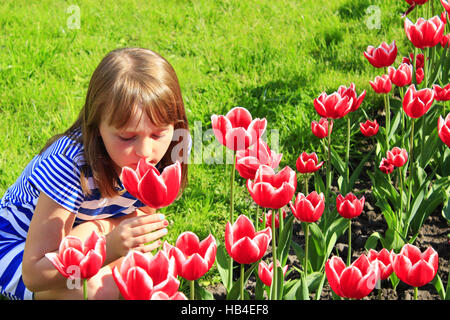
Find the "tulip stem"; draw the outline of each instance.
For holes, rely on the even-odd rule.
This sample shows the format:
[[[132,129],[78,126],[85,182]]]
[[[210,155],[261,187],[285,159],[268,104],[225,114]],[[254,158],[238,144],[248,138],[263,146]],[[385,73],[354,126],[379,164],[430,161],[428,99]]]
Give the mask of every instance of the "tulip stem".
[[[233,163],[231,172],[230,177],[230,213],[229,220],[231,224],[233,223],[234,207],[234,195],[233,191],[234,187],[235,174],[236,168],[235,169],[236,157],[236,152],[234,152]],[[229,268],[227,286],[227,290],[231,290],[233,279],[233,260],[231,256],[229,259]]]
[[[241,273],[240,271],[240,281],[241,293],[240,291],[241,300],[245,300],[244,291],[244,264],[241,264],[240,269]]]
[[[418,288],[416,287],[414,287],[414,300],[417,300],[418,294]]]
[[[344,193],[346,194],[349,187],[349,158],[350,142],[351,124],[350,115],[348,115],[347,120],[347,145],[345,163],[346,163],[345,176],[345,188]]]
[[[325,201],[326,207],[328,211],[328,215],[331,215],[329,196],[329,191],[331,187],[331,135],[331,123],[332,119],[328,118],[328,146],[327,150],[328,154],[328,159],[326,169],[326,178],[325,197]],[[324,218],[324,222],[325,228],[327,225],[327,216],[325,216]]]
[[[400,210],[398,218],[398,225],[399,227],[402,223],[403,213],[403,190],[404,186],[403,177],[403,168],[401,167],[399,168],[400,178]]]
[[[277,287],[276,289],[277,283],[277,271],[276,273],[277,267],[277,260],[276,239],[276,232],[274,214],[272,213],[271,225],[272,237],[272,244],[273,272],[272,283],[270,291],[270,296],[271,300],[277,300]]]
[[[307,222],[305,222],[305,258],[304,268],[304,272],[305,276],[307,274],[308,262],[308,255],[309,237],[309,223]]]
[[[390,108],[389,91],[385,96],[385,110],[386,116],[385,114],[386,120],[386,142],[387,150],[389,150],[390,149],[389,142],[390,126],[391,128],[390,121]],[[385,72],[387,75],[387,69],[385,66]]]
[[[195,300],[195,280],[188,281],[190,282],[190,300]]]
[[[413,171],[414,167],[413,162],[413,147],[414,139],[413,141],[414,133],[414,118],[412,118],[411,120],[411,124],[410,143],[410,149],[408,157],[409,161],[410,170],[409,174],[410,180],[409,178],[408,193],[407,212],[409,212],[410,208],[411,195],[412,191],[413,177]]]
[[[351,219],[348,219],[348,252],[347,261],[347,265],[350,266],[351,262]]]
[[[84,300],[88,300],[88,294],[87,279],[83,279],[83,298]]]

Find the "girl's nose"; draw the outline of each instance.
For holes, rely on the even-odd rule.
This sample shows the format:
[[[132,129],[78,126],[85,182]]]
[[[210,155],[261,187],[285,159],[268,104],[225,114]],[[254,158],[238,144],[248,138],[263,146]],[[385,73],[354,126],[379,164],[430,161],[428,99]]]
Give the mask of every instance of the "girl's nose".
[[[150,158],[152,155],[152,139],[148,137],[146,137],[142,139],[139,144],[136,148],[136,153],[139,157],[144,158]]]

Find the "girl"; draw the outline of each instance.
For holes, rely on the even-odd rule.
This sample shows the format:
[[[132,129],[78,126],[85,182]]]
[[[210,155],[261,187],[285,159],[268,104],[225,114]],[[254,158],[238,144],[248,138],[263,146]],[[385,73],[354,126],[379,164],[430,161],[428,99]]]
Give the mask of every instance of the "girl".
[[[142,157],[156,166],[160,172],[167,166],[178,160],[182,163],[182,183],[180,195],[187,182],[187,159],[191,143],[185,111],[177,76],[169,63],[159,55],[149,50],[138,48],[112,50],[101,62],[94,72],[89,85],[85,104],[74,124],[65,132],[50,139],[40,153],[33,158],[16,182],[6,192],[1,201],[0,212],[0,293],[12,299],[82,299],[82,288],[71,289],[67,285],[67,279],[62,276],[45,256],[46,252],[57,252],[62,239],[69,234],[77,236],[84,241],[93,230],[106,236],[107,259],[99,273],[88,281],[89,299],[119,299],[119,293],[111,274],[112,267],[119,264],[131,248],[148,254],[160,245],[160,240],[167,232],[167,221],[127,192],[121,182],[121,170],[125,165],[134,169]],[[183,133],[175,135],[182,141],[174,141],[174,131],[179,129]]]

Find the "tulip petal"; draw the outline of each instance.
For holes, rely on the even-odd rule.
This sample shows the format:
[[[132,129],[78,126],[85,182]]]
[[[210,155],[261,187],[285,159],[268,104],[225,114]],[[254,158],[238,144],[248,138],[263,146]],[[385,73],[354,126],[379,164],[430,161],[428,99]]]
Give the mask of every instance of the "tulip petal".
[[[47,253],[46,252],[45,257],[49,259],[54,266],[63,276],[67,278],[70,276],[66,271],[66,267],[61,261],[59,257],[56,253],[52,252],[51,253]]]
[[[103,258],[101,254],[93,250],[90,250],[80,263],[81,277],[81,278],[86,279],[88,279],[97,274],[100,269],[102,266],[103,262]]]
[[[132,300],[132,297],[129,295],[126,283],[124,281],[121,274],[116,266],[114,266],[112,270],[112,272],[113,278],[122,296],[127,300]]]
[[[433,267],[425,261],[424,260],[420,260],[420,261],[413,265],[408,274],[408,281],[407,283],[415,287],[420,287],[426,284],[432,280],[436,274]]]
[[[326,276],[332,290],[338,295],[342,297],[344,296],[341,290],[340,279],[341,274],[344,269],[345,269],[345,265],[341,258],[333,256],[332,258],[327,260],[325,266],[325,268]]]
[[[348,266],[342,273],[340,278],[340,282],[341,290],[344,296],[348,298],[356,298],[358,295],[358,290],[357,292],[358,285],[362,278],[363,277],[361,271],[357,268],[353,266]]]
[[[194,233],[189,231],[188,231],[181,233],[178,237],[176,243],[176,247],[182,251],[185,256],[189,256],[199,251],[199,246],[200,244],[198,236]]]
[[[176,293],[179,288],[180,283],[181,282],[174,277],[175,276],[169,275],[164,281],[159,283],[159,284],[154,286],[153,291],[160,291],[164,292],[169,296],[171,296]]]
[[[243,264],[250,264],[256,262],[259,258],[261,254],[258,245],[248,237],[244,237],[240,239],[235,243],[234,243],[231,249],[231,257],[237,262]]]
[[[196,280],[203,276],[208,270],[209,270],[207,261],[201,257],[198,253],[195,253],[183,264],[181,273],[182,277],[188,280]]]
[[[179,192],[181,184],[181,167],[180,162],[176,161],[177,162],[165,168],[161,175],[162,178],[167,189],[167,195],[165,201],[163,205],[166,206],[170,205],[176,198]]]
[[[132,195],[137,198],[139,198],[138,186],[139,182],[139,178],[135,171],[130,168],[126,167],[122,167],[122,182],[125,189]]]
[[[138,185],[138,189],[141,201],[150,207],[157,209],[163,207],[166,201],[168,195],[167,188],[163,179],[159,174],[160,173],[153,170],[149,170],[142,178]]]
[[[129,297],[133,300],[150,300],[153,289],[153,282],[151,278],[143,268],[137,267],[133,267],[128,270],[127,277],[125,281],[127,285],[127,289],[129,294]]]

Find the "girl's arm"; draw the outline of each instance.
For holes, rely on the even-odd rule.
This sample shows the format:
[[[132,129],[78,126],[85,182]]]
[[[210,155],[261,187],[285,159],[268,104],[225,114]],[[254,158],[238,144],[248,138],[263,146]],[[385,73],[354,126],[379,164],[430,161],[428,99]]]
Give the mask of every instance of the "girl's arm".
[[[30,224],[25,245],[22,267],[22,275],[25,286],[33,292],[37,291],[61,288],[66,287],[66,279],[62,276],[44,255],[49,252],[54,252],[58,253],[59,245],[64,237],[68,235],[72,228],[75,219],[75,215],[67,210],[43,193],[41,192]]]

